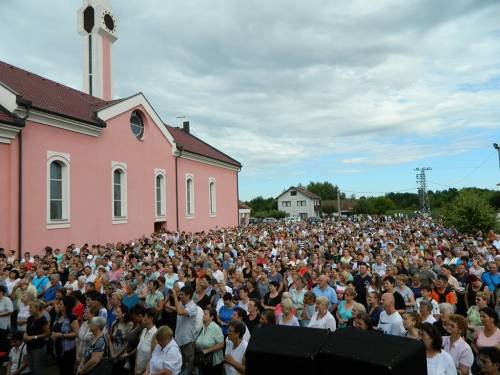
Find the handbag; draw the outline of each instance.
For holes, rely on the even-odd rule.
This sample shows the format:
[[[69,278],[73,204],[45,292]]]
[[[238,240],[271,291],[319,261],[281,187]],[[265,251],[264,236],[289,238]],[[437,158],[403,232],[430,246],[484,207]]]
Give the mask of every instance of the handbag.
[[[205,368],[210,367],[212,367],[213,359],[213,352],[207,353],[206,354],[201,351],[196,350],[195,352],[194,359],[194,365],[197,367]]]
[[[107,340],[105,338],[105,349],[102,358],[98,364],[90,370],[88,374],[91,375],[108,375],[111,373],[112,369],[112,361],[111,363]]]

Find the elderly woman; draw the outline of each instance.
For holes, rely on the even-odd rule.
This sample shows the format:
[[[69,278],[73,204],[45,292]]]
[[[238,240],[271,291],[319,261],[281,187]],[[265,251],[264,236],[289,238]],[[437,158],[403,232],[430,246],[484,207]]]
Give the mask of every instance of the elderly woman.
[[[216,318],[216,311],[210,308],[204,309],[203,322],[203,327],[196,341],[196,348],[197,352],[201,352],[205,355],[210,355],[211,361],[210,366],[200,367],[199,368],[201,375],[222,374],[223,358],[224,338],[221,327],[214,322]]]
[[[335,319],[332,314],[328,310],[328,306],[329,302],[327,297],[318,297],[316,300],[316,311],[313,315],[309,323],[308,328],[317,328],[328,329],[332,332],[336,330],[336,323]]]
[[[77,339],[76,362],[76,367],[80,367],[79,366],[81,362],[84,357],[86,348],[89,346],[93,338],[92,333],[90,330],[89,321],[94,317],[98,316],[99,311],[96,307],[91,307],[86,310],[84,314],[84,321],[81,325],[79,329]]]
[[[77,375],[90,373],[97,375],[108,375],[111,371],[110,364],[108,361],[108,353],[106,340],[104,336],[103,331],[106,325],[106,321],[103,317],[95,316],[89,322],[89,329],[92,334],[92,338],[89,344],[85,350],[84,356],[77,370]]]
[[[173,331],[167,326],[160,326],[155,334],[157,344],[154,349],[150,360],[145,371],[144,375],[176,375],[180,373],[182,365],[182,355],[179,347],[173,338]]]
[[[449,317],[445,327],[450,336],[443,336],[443,349],[450,354],[454,361],[458,375],[469,375],[474,361],[473,353],[471,348],[464,339],[468,326],[467,318],[457,314],[451,314]]]
[[[26,291],[22,293],[20,300],[18,304],[17,325],[17,330],[21,332],[26,331],[26,324],[30,315],[29,305],[33,300],[33,296]]]
[[[442,337],[443,336],[448,335],[448,334],[444,327],[446,324],[450,315],[454,313],[455,309],[453,305],[449,303],[441,303],[437,306],[439,306],[440,315],[439,316],[439,320],[435,323],[434,324],[439,331]]]
[[[284,298],[281,303],[281,306],[282,314],[279,315],[277,323],[278,325],[295,326],[300,326],[299,322],[297,318],[293,313],[294,308],[294,304],[290,298]]]
[[[248,343],[243,338],[246,328],[242,321],[234,320],[229,323],[227,346],[225,350],[224,365],[225,375],[239,375],[245,373],[245,354]]]

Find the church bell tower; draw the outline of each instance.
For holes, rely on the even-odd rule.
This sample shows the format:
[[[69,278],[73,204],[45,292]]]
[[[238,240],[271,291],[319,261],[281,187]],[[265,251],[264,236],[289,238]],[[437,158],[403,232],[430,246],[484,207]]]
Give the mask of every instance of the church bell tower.
[[[83,37],[83,73],[84,91],[89,94],[105,100],[110,100],[113,98],[112,87],[112,45],[117,39],[116,20],[112,14],[108,0],[83,0],[81,8],[77,11],[77,17],[78,31]]]

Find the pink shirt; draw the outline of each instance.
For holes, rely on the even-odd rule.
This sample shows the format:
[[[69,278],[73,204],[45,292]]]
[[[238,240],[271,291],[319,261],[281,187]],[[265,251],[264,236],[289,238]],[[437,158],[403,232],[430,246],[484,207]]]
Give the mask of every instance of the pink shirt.
[[[473,353],[471,347],[461,338],[452,344],[449,336],[445,336],[442,338],[443,344],[443,349],[450,354],[453,359],[456,368],[458,369],[460,365],[471,368],[474,361]]]
[[[485,347],[492,347],[500,344],[500,329],[497,328],[494,334],[489,337],[487,337],[484,333],[484,327],[478,327],[475,332],[474,336],[476,344],[478,348]]]

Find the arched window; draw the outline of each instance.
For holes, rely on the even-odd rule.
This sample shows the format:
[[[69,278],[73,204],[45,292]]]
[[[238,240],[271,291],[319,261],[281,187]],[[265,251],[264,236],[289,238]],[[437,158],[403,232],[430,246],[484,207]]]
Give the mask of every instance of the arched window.
[[[194,179],[192,175],[186,175],[186,215],[189,216],[193,216],[194,214]]]
[[[69,155],[50,151],[47,154],[47,228],[52,229],[70,227],[70,203],[69,199],[70,195],[69,180]]]
[[[127,221],[127,179],[126,164],[122,163],[118,163],[112,162],[112,215],[113,223],[116,224],[123,223]]]
[[[214,216],[216,213],[216,192],[215,179],[211,178],[210,180],[209,178],[209,207],[210,215]]]
[[[165,175],[163,171],[157,170],[155,176],[155,210],[157,219],[166,217],[166,179]]]

